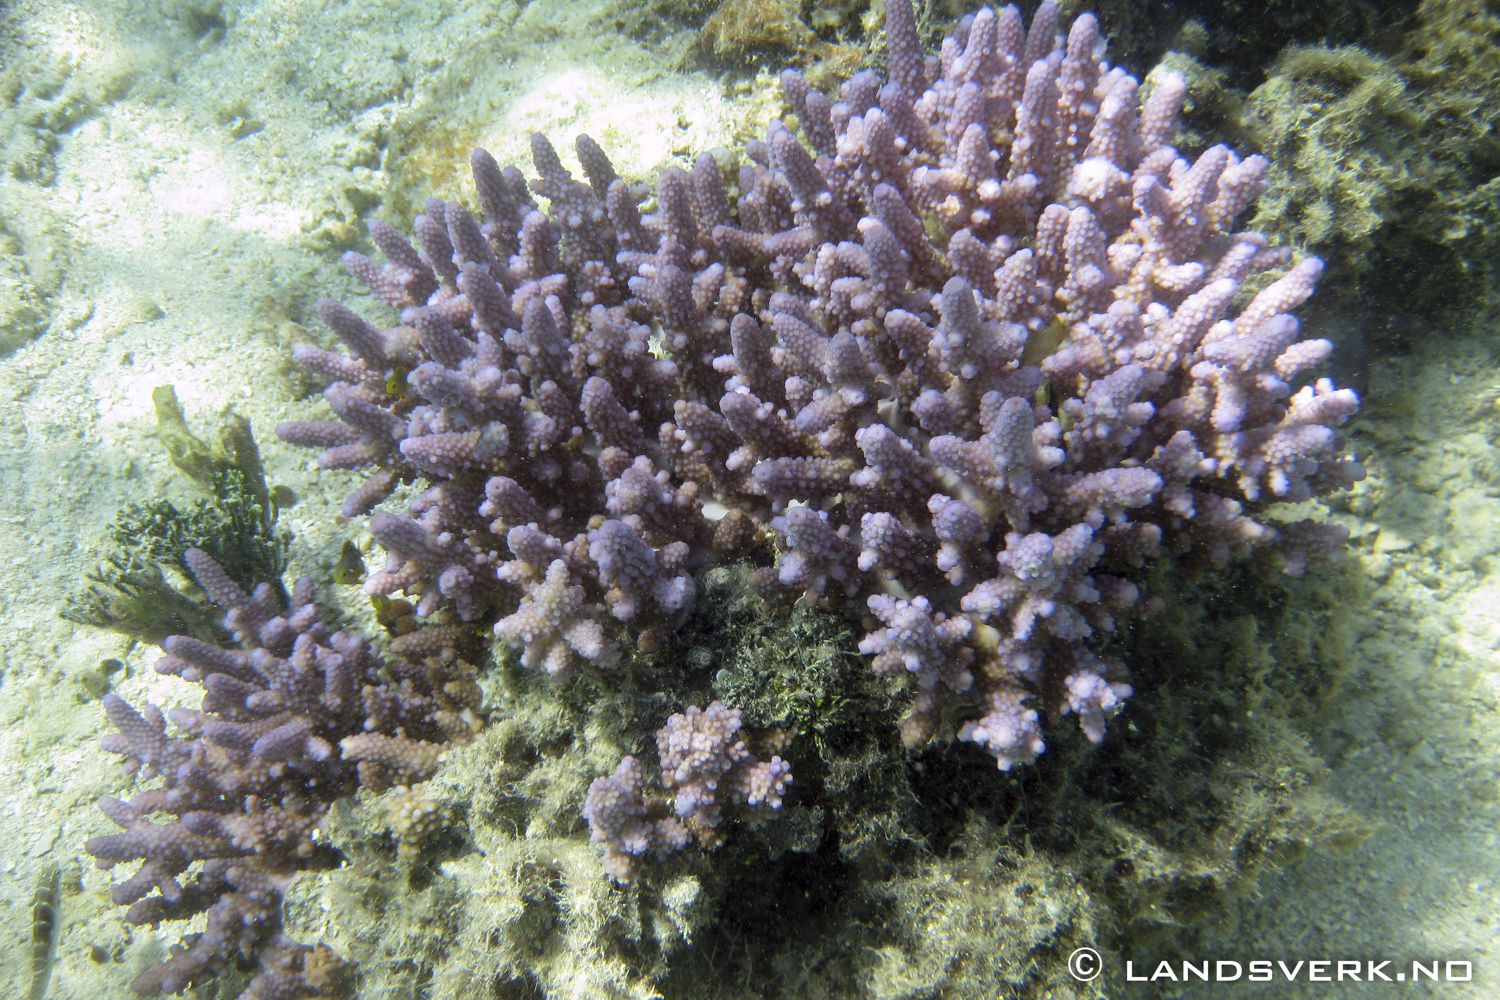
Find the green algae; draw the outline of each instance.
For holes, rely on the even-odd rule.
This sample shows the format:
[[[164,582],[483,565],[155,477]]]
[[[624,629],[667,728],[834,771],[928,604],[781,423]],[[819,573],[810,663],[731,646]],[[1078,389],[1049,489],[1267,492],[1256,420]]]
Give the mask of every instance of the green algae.
[[[217,642],[226,638],[215,611],[203,602],[190,577],[183,555],[190,547],[206,551],[248,592],[261,582],[270,583],[284,603],[287,597],[282,581],[291,536],[277,525],[278,509],[267,485],[261,458],[247,419],[231,412],[222,418],[216,445],[209,445],[193,433],[172,387],[163,385],[152,392],[157,418],[157,439],[178,469],[208,494],[185,509],[162,497],[127,505],[117,515],[107,534],[117,549],[86,575],[86,586],[67,597],[59,615],[69,621],[119,632],[142,641],[157,642],[169,634],[186,634]]]

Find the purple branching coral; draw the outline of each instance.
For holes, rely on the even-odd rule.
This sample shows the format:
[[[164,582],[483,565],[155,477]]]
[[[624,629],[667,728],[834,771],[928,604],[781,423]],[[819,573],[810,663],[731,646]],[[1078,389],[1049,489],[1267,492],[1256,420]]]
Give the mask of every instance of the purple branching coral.
[[[300,945],[281,933],[281,897],[296,872],[318,860],[320,828],[329,804],[362,785],[376,790],[419,782],[433,774],[442,750],[479,732],[479,692],[470,667],[452,654],[462,640],[451,627],[418,631],[396,641],[393,658],[382,659],[362,637],[331,631],[320,616],[309,577],[296,582],[288,609],[277,612],[271,587],[264,584],[248,595],[206,554],[193,548],[184,557],[237,640],[239,648],[221,648],[186,636],[168,637],[155,670],[202,686],[204,695],[199,709],[173,708],[166,715],[149,703],[139,713],[116,694],[103,698],[106,713],[118,732],[102,738],[104,749],[124,756],[126,773],[163,782],[126,800],[103,798],[98,805],[124,832],[94,837],[85,845],[101,869],[140,860],[136,873],[111,888],[115,904],[129,906],[125,919],[135,926],[206,915],[205,931],[186,936],[166,960],[137,976],[132,985],[137,994],[175,993],[241,969],[254,973],[240,1000],[346,995],[351,968],[325,947]],[[183,735],[167,735],[167,717]]]
[[[725,813],[752,827],[763,823],[779,810],[792,776],[789,765],[774,753],[768,761],[760,761],[741,735],[741,712],[716,701],[701,709],[694,707],[670,717],[656,736],[663,785],[669,795],[646,795],[642,766],[633,756],[624,757],[612,776],[598,778],[591,784],[583,810],[594,842],[604,845],[604,869],[620,883],[634,879],[636,858],[649,853],[659,858],[682,848],[693,840],[710,849],[723,842]],[[762,750],[779,750],[790,736],[774,730],[756,740]]]
[[[300,359],[329,378],[330,421],[281,425],[283,439],[323,449],[322,466],[368,471],[343,511],[365,514],[401,481],[427,480],[409,515],[377,513],[369,525],[389,560],[366,589],[415,595],[424,614],[447,602],[465,619],[498,608],[497,634],[559,679],[581,666],[612,669],[632,642],[645,649],[681,619],[694,597],[690,568],[774,534],[778,563],[751,576],[768,602],[862,600],[882,623],[860,645],[878,671],[910,676],[916,699],[900,726],[909,745],[931,738],[951,704],[959,733],[1009,767],[1043,751],[1040,720],[1072,714],[1094,742],[1130,693],[1121,664],[1090,649],[1094,638],[1159,605],[1136,581],[1143,566],[1168,554],[1213,567],[1247,553],[1292,575],[1337,555],[1345,533],[1331,524],[1266,520],[1265,509],[1344,488],[1364,475],[1334,432],[1358,408],[1355,393],[1308,375],[1333,349],[1327,340],[1302,339],[1293,311],[1313,293],[1321,266],[1234,224],[1262,189],[1268,161],[1215,145],[1190,162],[1169,145],[1186,86],[1169,72],[1143,97],[1136,79],[1105,61],[1095,18],[1084,13],[1059,35],[1056,6],[1044,1],[1027,30],[1014,6],[964,17],[936,56],[923,56],[908,0],[888,5],[889,83],[862,71],[829,103],[789,70],[784,87],[804,140],[780,120],[747,148],[733,186],[710,154],[660,173],[653,192],[620,179],[597,144],[578,138],[587,184],[568,174],[545,136],[533,136],[534,182],[476,150],[472,163],[480,216],[456,202],[429,201],[412,245],[382,222],[370,226],[387,264],[349,253],[346,265],[398,319],[383,329],[330,301],[319,308],[350,354],[301,349]],[[673,834],[634,831],[629,844],[671,843]],[[1250,295],[1248,282],[1278,268],[1285,271]]]

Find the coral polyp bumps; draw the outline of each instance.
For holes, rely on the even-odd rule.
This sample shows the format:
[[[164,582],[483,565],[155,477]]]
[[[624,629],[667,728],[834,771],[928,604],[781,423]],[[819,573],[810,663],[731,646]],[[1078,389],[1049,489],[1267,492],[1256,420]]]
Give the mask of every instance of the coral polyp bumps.
[[[1216,567],[1248,552],[1291,575],[1338,554],[1345,532],[1325,523],[1262,520],[1264,509],[1345,487],[1364,475],[1333,432],[1358,408],[1355,394],[1309,375],[1333,350],[1328,340],[1302,339],[1293,311],[1313,293],[1321,267],[1233,224],[1262,188],[1267,161],[1214,146],[1189,163],[1170,146],[1184,83],[1167,73],[1142,100],[1137,80],[1106,62],[1094,17],[1083,14],[1060,36],[1055,6],[1043,2],[1027,31],[1015,7],[966,16],[935,57],[922,55],[908,2],[888,5],[889,82],[862,71],[831,101],[790,70],[781,80],[802,136],[775,120],[730,181],[712,155],[661,172],[653,190],[621,179],[597,143],[576,139],[586,183],[572,177],[545,136],[532,136],[535,181],[477,150],[471,159],[479,212],[433,198],[415,221],[415,245],[379,219],[369,225],[384,264],[350,252],[345,265],[397,319],[385,327],[329,299],[318,310],[349,353],[301,346],[296,357],[331,383],[325,394],[336,420],[280,424],[283,440],[322,449],[321,467],[369,473],[342,507],[347,517],[367,515],[403,482],[426,483],[406,513],[372,513],[368,529],[388,556],[365,590],[414,597],[418,614],[498,619],[494,633],[560,682],[579,670],[619,671],[629,649],[653,650],[692,607],[695,569],[774,539],[775,561],[749,577],[767,603],[862,601],[876,625],[858,646],[878,673],[910,678],[910,705],[898,724],[908,746],[931,740],[944,717],[1006,769],[1043,752],[1042,718],[1072,715],[1095,743],[1131,692],[1119,662],[1094,650],[1090,640],[1159,605],[1137,579],[1164,554]],[[658,737],[670,800],[647,796],[634,758],[592,789],[585,811],[613,875],[629,878],[636,856],[715,839],[721,804],[755,821],[777,806],[790,775],[779,756],[761,764],[739,737],[739,713],[714,704],[675,718]],[[110,708],[135,748],[160,739],[157,722]],[[213,872],[227,894],[258,892],[234,861]],[[210,760],[222,730],[204,728],[201,741]],[[1281,269],[1251,297],[1251,279]]]

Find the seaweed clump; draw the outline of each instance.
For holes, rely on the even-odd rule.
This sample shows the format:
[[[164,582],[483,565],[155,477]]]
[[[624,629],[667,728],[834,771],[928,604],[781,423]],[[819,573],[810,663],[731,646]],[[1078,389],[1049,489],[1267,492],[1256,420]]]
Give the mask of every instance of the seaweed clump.
[[[724,0],[699,32],[699,50],[707,63],[734,68],[744,68],[766,63],[790,63],[806,67],[809,78],[817,86],[835,85],[853,75],[868,59],[857,4],[820,4],[804,19],[803,6],[793,0]]]
[[[1353,263],[1375,248],[1375,233],[1391,218],[1400,199],[1422,184],[1424,151],[1407,140],[1421,118],[1400,74],[1390,62],[1353,45],[1340,48],[1290,47],[1279,59],[1268,81],[1254,92],[1248,104],[1254,130],[1272,161],[1297,179],[1295,183],[1271,186],[1257,205],[1257,226],[1276,222],[1299,246],[1338,246]]]
[[[190,432],[172,387],[160,387],[152,394],[157,405],[158,438],[176,465],[209,494],[185,509],[162,497],[130,504],[120,511],[107,534],[117,549],[86,575],[87,585],[67,597],[59,615],[70,621],[118,632],[153,644],[174,633],[220,643],[228,638],[212,608],[205,604],[192,584],[184,554],[194,548],[209,554],[246,591],[267,581],[282,601],[288,599],[282,581],[290,536],[277,525],[278,509],[266,483],[257,448],[247,420],[236,414],[225,416],[217,448],[206,444]]]
[[[1500,112],[1493,96],[1500,85],[1500,14],[1481,0],[1424,0],[1383,38],[1357,32],[1334,34],[1318,41],[1301,34],[1273,60],[1258,86],[1211,45],[1196,44],[1189,32],[1176,39],[1166,61],[1190,82],[1188,119],[1204,144],[1231,139],[1265,154],[1272,163],[1268,188],[1248,225],[1323,257],[1329,268],[1323,312],[1351,312],[1350,322],[1400,342],[1427,333],[1433,319],[1450,321],[1486,307],[1497,287],[1500,233]]]

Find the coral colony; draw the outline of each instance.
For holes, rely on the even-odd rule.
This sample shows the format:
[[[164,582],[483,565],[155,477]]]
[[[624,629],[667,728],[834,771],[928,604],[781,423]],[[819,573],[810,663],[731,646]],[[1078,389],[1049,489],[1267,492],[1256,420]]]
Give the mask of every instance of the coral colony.
[[[427,482],[406,513],[374,512],[367,526],[388,557],[366,592],[410,595],[424,617],[445,607],[464,621],[498,613],[495,634],[553,677],[619,669],[626,648],[651,652],[692,606],[695,568],[775,539],[776,563],[750,576],[767,603],[861,601],[880,624],[859,644],[877,673],[911,677],[910,709],[897,723],[909,747],[930,740],[949,702],[963,720],[957,734],[1008,769],[1044,751],[1041,718],[1073,715],[1095,743],[1130,693],[1120,662],[1090,650],[1089,639],[1161,604],[1131,578],[1165,552],[1214,567],[1248,552],[1291,575],[1337,555],[1346,533],[1331,524],[1261,520],[1259,511],[1347,486],[1364,475],[1332,431],[1357,410],[1356,394],[1307,377],[1333,345],[1301,338],[1292,311],[1312,294],[1321,267],[1233,224],[1262,188],[1267,161],[1214,146],[1189,163],[1169,145],[1185,83],[1167,73],[1143,99],[1136,79],[1106,63],[1094,16],[1082,14],[1061,37],[1054,5],[1043,2],[1027,31],[1015,7],[966,16],[934,57],[922,55],[909,2],[888,5],[889,83],[861,71],[831,101],[790,70],[781,80],[803,138],[780,120],[747,148],[733,184],[710,154],[660,173],[653,191],[620,178],[597,143],[576,139],[587,184],[567,172],[546,136],[531,138],[536,181],[476,150],[471,159],[481,218],[459,203],[430,200],[415,221],[416,246],[379,219],[368,228],[386,263],[347,253],[347,269],[399,318],[385,328],[328,299],[318,309],[350,354],[301,346],[297,359],[332,383],[325,393],[336,420],[280,424],[284,441],[322,449],[321,467],[368,471],[342,512],[365,516],[404,482]],[[155,708],[141,716],[113,699],[111,748],[167,778],[166,787],[105,808],[128,832],[90,843],[101,863],[146,862],[115,894],[139,923],[210,909],[209,930],[136,986],[174,990],[254,952],[266,977],[304,976],[316,954],[278,940],[271,902],[310,840],[324,803],[356,784],[417,780],[455,731],[438,686],[381,681],[361,640],[325,633],[303,587],[282,615],[200,568],[214,601],[230,609],[241,652],[170,639],[162,669],[206,686],[204,709],[172,715],[191,738],[167,738]],[[672,717],[658,737],[665,794],[648,794],[634,757],[592,785],[584,811],[612,876],[629,880],[639,856],[718,842],[723,815],[757,822],[778,807],[791,776],[784,760],[749,750],[737,711],[717,703]],[[195,859],[210,859],[191,886],[173,881]],[[1280,267],[1285,272],[1250,296],[1246,283]],[[165,827],[144,818],[160,810],[179,818]],[[292,995],[252,984],[247,997]]]
[[[239,645],[227,650],[187,636],[168,637],[156,670],[204,687],[200,709],[174,708],[167,714],[184,736],[167,736],[163,713],[151,704],[139,713],[113,693],[102,700],[117,733],[104,737],[103,749],[126,756],[126,771],[164,782],[128,800],[101,799],[99,808],[125,832],[91,838],[85,846],[101,868],[139,859],[136,874],[111,888],[115,903],[130,906],[125,919],[136,926],[206,914],[205,931],[187,936],[165,961],[139,975],[131,985],[139,994],[174,993],[249,966],[257,971],[240,1000],[326,995],[347,979],[348,966],[324,946],[312,948],[291,941],[280,932],[282,894],[296,872],[319,854],[319,829],[329,803],[363,786],[377,792],[429,778],[447,746],[471,739],[483,726],[475,714],[481,695],[468,666],[452,656],[456,629],[427,629],[395,641],[390,659],[378,656],[363,638],[329,630],[313,601],[313,580],[300,578],[286,610],[278,614],[269,584],[248,595],[204,552],[191,548],[184,559],[214,604],[225,610],[224,625]],[[177,879],[200,860],[202,868],[185,884]],[[176,817],[163,825],[148,818],[156,812]]]

